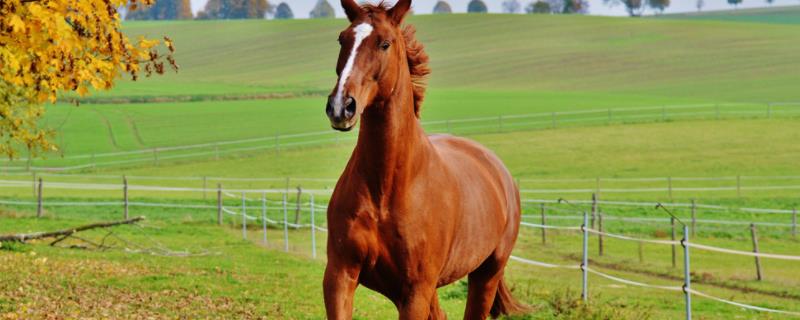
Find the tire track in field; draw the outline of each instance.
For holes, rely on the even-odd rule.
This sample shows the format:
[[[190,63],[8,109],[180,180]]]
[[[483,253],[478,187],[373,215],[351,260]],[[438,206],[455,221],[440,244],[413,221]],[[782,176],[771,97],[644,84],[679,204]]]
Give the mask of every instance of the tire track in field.
[[[99,116],[107,128],[111,144],[115,150],[120,150],[120,147],[117,142],[115,138],[112,126],[110,120],[96,108],[93,107],[92,110],[93,111]]]
[[[125,116],[125,120],[126,122],[130,127],[134,135],[135,140],[138,146],[143,148],[147,146],[146,145],[140,134],[138,127],[135,120],[131,114],[126,111],[124,112]]]

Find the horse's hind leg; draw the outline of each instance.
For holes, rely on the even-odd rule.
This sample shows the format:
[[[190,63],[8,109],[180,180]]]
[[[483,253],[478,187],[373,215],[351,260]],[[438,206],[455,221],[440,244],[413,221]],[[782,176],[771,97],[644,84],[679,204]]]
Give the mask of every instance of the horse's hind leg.
[[[431,320],[444,320],[448,318],[441,308],[439,304],[438,298],[438,294],[434,294],[431,305],[430,309],[430,313],[428,319]]]
[[[468,275],[468,291],[467,304],[464,316],[464,319],[471,320],[485,320],[489,314],[495,299],[495,296],[503,276],[503,269],[505,266],[505,261],[498,260],[495,254],[493,254],[481,264],[481,266]]]

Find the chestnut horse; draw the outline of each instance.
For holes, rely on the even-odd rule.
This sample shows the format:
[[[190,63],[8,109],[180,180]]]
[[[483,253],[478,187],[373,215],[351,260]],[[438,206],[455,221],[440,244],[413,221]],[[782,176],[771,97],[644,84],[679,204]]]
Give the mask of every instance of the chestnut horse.
[[[354,0],[341,0],[351,25],[338,36],[341,48],[337,65],[338,82],[328,100],[326,112],[334,129],[348,132],[361,119],[357,145],[335,188],[328,210],[329,236],[327,246],[328,259],[323,286],[328,319],[351,319],[355,288],[361,284],[384,295],[396,305],[400,319],[442,319],[446,317],[439,305],[436,289],[468,275],[468,295],[464,319],[481,319],[525,311],[525,307],[514,300],[503,278],[504,270],[517,237],[520,221],[519,192],[509,172],[492,152],[470,140],[444,135],[426,137],[418,118],[423,96],[428,57],[414,37],[414,28],[400,28],[412,0],[401,0],[389,10],[384,4],[359,6]]]

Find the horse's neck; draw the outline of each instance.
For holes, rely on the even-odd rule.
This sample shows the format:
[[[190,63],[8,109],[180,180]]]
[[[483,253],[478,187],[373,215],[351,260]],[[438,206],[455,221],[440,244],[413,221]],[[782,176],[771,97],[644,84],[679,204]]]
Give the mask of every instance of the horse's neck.
[[[412,90],[410,85],[400,85],[391,96],[367,108],[363,114],[356,151],[356,169],[364,179],[374,200],[382,202],[387,200],[387,195],[392,193],[397,187],[406,185],[413,176],[426,162],[431,151],[431,145],[414,113],[413,98]]]

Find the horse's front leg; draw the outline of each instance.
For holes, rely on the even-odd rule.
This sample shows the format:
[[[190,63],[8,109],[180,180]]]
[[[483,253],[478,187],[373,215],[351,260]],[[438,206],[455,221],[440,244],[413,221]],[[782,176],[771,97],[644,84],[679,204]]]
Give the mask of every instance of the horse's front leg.
[[[360,268],[356,266],[347,266],[337,263],[329,261],[326,267],[323,284],[324,297],[326,308],[327,318],[333,320],[347,320],[352,319],[354,294],[357,287]]]
[[[430,284],[416,284],[408,290],[402,301],[398,306],[399,315],[399,319],[402,320],[428,319],[432,310],[432,305],[436,291],[435,280]]]

